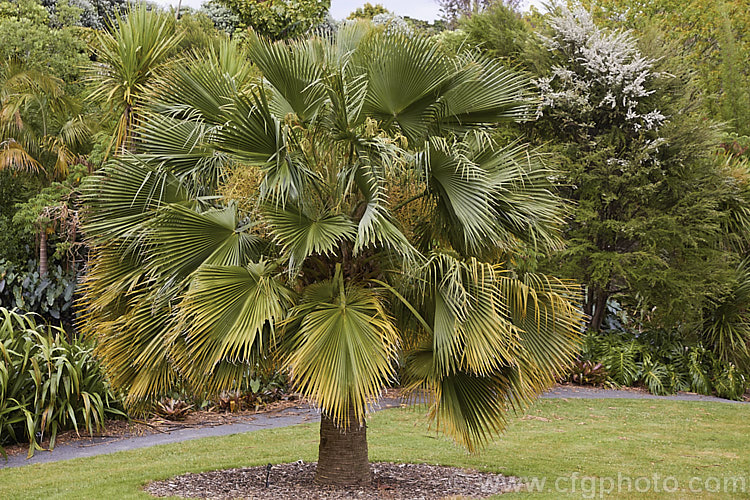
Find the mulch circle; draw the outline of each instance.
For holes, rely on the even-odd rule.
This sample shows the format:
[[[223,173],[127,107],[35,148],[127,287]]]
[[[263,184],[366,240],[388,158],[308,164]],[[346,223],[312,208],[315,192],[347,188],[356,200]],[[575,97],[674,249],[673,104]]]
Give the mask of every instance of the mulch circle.
[[[160,497],[175,496],[187,498],[236,499],[242,498],[261,499],[319,500],[348,499],[410,499],[481,498],[521,489],[523,485],[518,478],[458,468],[418,464],[372,463],[373,480],[370,486],[344,488],[322,487],[313,483],[316,464],[300,462],[272,465],[269,477],[269,487],[265,487],[267,466],[225,470],[183,475],[166,480],[149,483],[145,488],[149,494]]]

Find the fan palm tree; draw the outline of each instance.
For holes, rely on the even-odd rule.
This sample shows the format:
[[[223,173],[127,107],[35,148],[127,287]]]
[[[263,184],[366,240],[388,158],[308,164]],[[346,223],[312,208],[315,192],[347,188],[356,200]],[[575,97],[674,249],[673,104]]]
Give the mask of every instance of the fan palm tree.
[[[174,21],[170,15],[158,9],[149,9],[146,2],[137,4],[124,16],[117,15],[113,26],[108,30],[98,31],[95,51],[96,63],[89,70],[88,78],[92,86],[89,98],[94,101],[104,102],[118,118],[111,145],[119,153],[131,147],[132,131],[138,122],[141,103],[158,73],[169,60],[181,38],[175,31]]]
[[[89,125],[81,113],[81,105],[65,93],[63,81],[53,76],[28,68],[21,62],[14,60],[0,62],[0,170],[6,168],[40,174],[45,184],[57,179],[65,179],[71,166],[76,162],[83,147],[88,143],[91,133]],[[47,224],[41,224],[38,234],[39,252],[39,271],[42,276],[47,275]]]
[[[86,284],[86,332],[100,337],[98,350],[115,385],[126,390],[131,408],[164,394],[177,379],[209,394],[238,387],[253,367],[270,363],[287,369],[297,390],[322,410],[321,435],[316,481],[328,484],[357,484],[369,481],[365,417],[387,383],[398,383],[417,400],[427,402],[434,425],[473,451],[502,429],[509,408],[521,409],[549,385],[573,357],[582,322],[577,287],[542,275],[522,274],[505,265],[524,247],[549,248],[558,245],[562,203],[549,189],[549,173],[532,153],[518,144],[500,145],[492,134],[499,122],[526,119],[531,108],[526,78],[475,55],[448,56],[429,39],[382,32],[366,23],[351,23],[332,36],[278,44],[251,36],[248,55],[263,77],[256,79],[233,43],[182,64],[165,74],[138,135],[138,153],[115,158],[87,187],[89,216],[86,227],[94,251]],[[228,170],[249,170],[246,198],[228,200],[214,194]]]

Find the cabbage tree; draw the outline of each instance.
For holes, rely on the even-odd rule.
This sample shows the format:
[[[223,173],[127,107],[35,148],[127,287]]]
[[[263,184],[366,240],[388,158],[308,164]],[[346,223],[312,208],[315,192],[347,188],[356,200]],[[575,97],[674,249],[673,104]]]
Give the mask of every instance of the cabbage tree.
[[[88,99],[104,103],[117,119],[111,145],[117,153],[132,147],[132,132],[139,121],[140,107],[156,76],[169,60],[182,37],[177,33],[171,15],[158,9],[151,9],[145,2],[136,5],[124,16],[116,15],[109,30],[97,31],[94,54],[97,61],[88,70],[88,80],[92,88]]]
[[[232,43],[175,67],[164,77],[138,136],[139,152],[114,159],[88,187],[88,231],[93,247],[90,273],[86,279],[87,331],[100,336],[99,350],[114,384],[126,390],[131,407],[161,396],[178,380],[198,391],[214,393],[237,388],[252,366],[272,363],[287,370],[297,390],[322,411],[320,453],[316,481],[327,484],[361,484],[369,481],[365,417],[387,384],[399,383],[414,398],[426,401],[433,424],[472,451],[503,429],[508,410],[521,409],[550,385],[574,353],[581,322],[576,288],[553,278],[514,271],[510,265],[523,247],[541,250],[558,245],[562,205],[549,189],[549,173],[532,153],[518,144],[501,145],[493,134],[498,123],[527,119],[532,108],[526,78],[472,54],[449,56],[427,38],[388,33],[353,22],[333,36],[282,43],[251,37],[248,50],[253,70]],[[228,172],[244,172],[246,196],[216,196]]]

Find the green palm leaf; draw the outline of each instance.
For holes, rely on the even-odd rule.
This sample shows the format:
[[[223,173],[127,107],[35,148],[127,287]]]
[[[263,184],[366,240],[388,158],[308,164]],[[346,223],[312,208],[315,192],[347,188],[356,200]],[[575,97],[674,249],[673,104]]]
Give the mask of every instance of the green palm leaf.
[[[403,34],[381,34],[370,37],[360,49],[352,61],[366,73],[369,84],[364,112],[378,120],[383,122],[385,129],[396,124],[410,142],[417,144],[424,141],[430,124],[434,122],[435,114],[434,102],[450,80],[453,70],[439,48],[427,38],[419,35],[411,37]]]
[[[195,386],[212,393],[238,386],[241,382],[240,373],[245,366],[258,362],[272,348],[274,327],[285,318],[287,309],[292,305],[293,293],[275,277],[275,267],[267,262],[261,261],[244,267],[230,266],[203,266],[196,273],[192,284],[179,307],[179,318],[170,336],[174,345],[173,352],[176,364]]]
[[[283,246],[283,251],[289,252],[289,259],[290,269],[297,269],[308,256],[315,254],[327,255],[335,253],[340,243],[346,240],[352,241],[356,234],[356,226],[348,217],[324,212],[320,215],[313,217],[307,215],[297,208],[289,204],[283,207],[268,204],[264,208],[264,214],[268,221],[275,237]]]
[[[490,125],[500,122],[530,120],[533,116],[533,101],[528,78],[521,74],[507,68],[500,62],[483,58],[472,53],[465,53],[456,62],[456,75],[450,85],[441,95],[437,120],[440,126],[457,133],[462,133],[478,125]]]
[[[85,199],[90,208],[90,214],[85,223],[85,228],[91,236],[104,240],[132,235],[137,228],[142,228],[143,223],[153,217],[153,211],[166,203],[187,202],[188,194],[175,176],[146,162],[144,158],[131,156],[110,160],[98,174],[87,178],[82,187]]]
[[[257,236],[238,230],[239,223],[236,207],[231,206],[220,209],[210,209],[200,213],[178,205],[169,205],[149,223],[152,233],[150,239],[153,247],[149,253],[153,272],[165,277],[171,276],[183,278],[203,265],[239,266],[244,265],[253,258],[258,258],[262,240]]]
[[[444,140],[434,139],[425,158],[429,175],[429,186],[437,201],[437,209],[446,227],[451,227],[458,232],[448,236],[455,247],[470,253],[477,253],[493,243],[501,241],[496,228],[498,216],[491,203],[492,197],[492,187],[488,173],[468,157],[467,145],[460,142],[450,143]]]
[[[398,343],[396,332],[377,292],[354,285],[343,285],[335,280],[310,285],[303,294],[301,303],[290,311],[285,328],[286,333],[285,350],[289,353],[286,359],[296,385],[301,393],[315,401],[329,417],[342,424],[348,421],[352,407],[358,421],[363,421],[368,403],[376,401],[385,382],[393,377],[393,364]]]
[[[325,97],[325,90],[321,83],[323,68],[316,54],[322,51],[320,40],[294,41],[287,43],[273,43],[250,33],[248,51],[251,59],[258,67],[268,85],[266,89],[270,93],[269,106],[277,119],[283,120],[290,114],[294,114],[301,122],[306,122],[315,116]]]

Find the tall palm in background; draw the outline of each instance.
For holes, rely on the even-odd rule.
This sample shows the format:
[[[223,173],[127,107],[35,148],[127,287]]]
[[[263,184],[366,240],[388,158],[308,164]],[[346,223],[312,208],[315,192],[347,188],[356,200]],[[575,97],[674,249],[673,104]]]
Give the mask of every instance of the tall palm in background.
[[[31,69],[16,60],[0,61],[0,169],[11,169],[35,173],[41,176],[43,185],[67,177],[69,168],[76,162],[91,136],[90,126],[81,114],[81,105],[76,99],[66,94],[63,81],[45,73]],[[38,233],[39,255],[39,272],[41,276],[47,275],[47,226],[42,224]]]
[[[93,88],[88,98],[94,101],[104,101],[117,118],[117,123],[111,145],[117,154],[133,147],[131,134],[139,120],[140,108],[147,92],[161,70],[168,62],[180,40],[180,36],[175,31],[174,22],[168,13],[156,9],[150,10],[145,1],[137,4],[124,16],[117,16],[114,25],[108,30],[97,31],[97,37],[94,51],[96,62],[89,70],[88,78]]]
[[[470,53],[452,58],[427,38],[382,33],[366,24],[348,24],[334,36],[277,44],[253,37],[246,56],[232,42],[173,67],[160,81],[136,134],[139,151],[113,159],[87,186],[89,214],[86,228],[94,250],[86,283],[86,333],[100,337],[98,350],[115,385],[126,390],[131,408],[160,397],[178,380],[205,395],[236,388],[255,366],[271,363],[288,370],[297,389],[322,409],[320,452],[316,480],[321,483],[354,484],[370,481],[364,418],[386,384],[398,382],[413,397],[426,402],[435,425],[472,450],[503,429],[508,408],[521,409],[552,383],[574,354],[582,321],[577,288],[549,277],[517,273],[505,265],[524,244],[543,249],[557,245],[562,206],[548,188],[549,173],[525,147],[498,144],[492,133],[497,122],[526,119],[530,108],[527,79]],[[246,172],[243,200],[215,196],[228,172]]]

